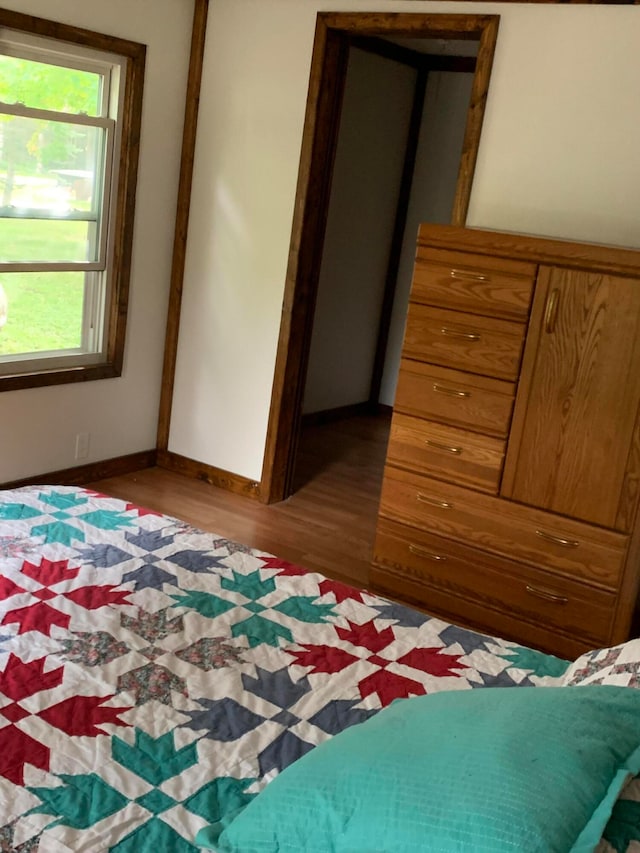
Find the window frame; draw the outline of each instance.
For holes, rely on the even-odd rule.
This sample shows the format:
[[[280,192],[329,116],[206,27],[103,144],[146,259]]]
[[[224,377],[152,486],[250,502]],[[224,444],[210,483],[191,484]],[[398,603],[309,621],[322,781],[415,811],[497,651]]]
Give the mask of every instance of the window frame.
[[[77,355],[62,351],[50,353],[39,353],[14,361],[15,372],[0,374],[0,391],[119,377],[123,368],[139,153],[146,46],[139,43],[0,8],[0,34],[3,29],[16,31],[27,39],[40,37],[69,46],[71,50],[81,54],[83,48],[105,54],[105,61],[125,60],[121,68],[119,86],[118,131],[113,161],[112,192],[109,223],[104,223],[106,231],[106,272],[102,275],[103,283],[104,338],[101,351]],[[91,275],[90,267],[97,268],[96,264],[82,263],[77,269]],[[47,269],[54,270],[56,264],[47,264]]]

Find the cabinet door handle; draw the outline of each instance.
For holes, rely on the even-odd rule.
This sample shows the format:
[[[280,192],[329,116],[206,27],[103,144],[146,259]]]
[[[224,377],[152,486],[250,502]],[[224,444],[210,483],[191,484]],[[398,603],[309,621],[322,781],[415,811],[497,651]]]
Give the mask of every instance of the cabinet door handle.
[[[550,334],[554,332],[558,312],[559,292],[559,288],[554,288],[548,297],[547,304],[545,309],[544,322],[546,332]]]
[[[564,596],[558,595],[549,591],[528,585],[525,586],[526,592],[537,597],[559,604],[565,604],[570,600]]]
[[[416,498],[417,500],[442,509],[448,509],[452,507],[451,503],[434,498],[428,496],[421,493],[417,493]]]
[[[535,530],[536,535],[555,544],[565,547],[571,548],[575,548],[579,546],[579,541],[565,538],[551,534],[539,529]]]
[[[435,449],[457,455],[461,454],[463,452],[463,448],[454,446],[450,446],[437,442],[433,441],[429,439],[424,439],[424,443],[429,446]]]
[[[436,561],[446,561],[448,557],[441,555],[435,554],[426,550],[422,547],[414,544],[409,544],[409,551],[417,556],[424,557],[431,560]]]
[[[470,341],[478,341],[481,339],[481,335],[478,333],[467,333],[454,329],[450,329],[446,327],[441,327],[441,333],[446,336],[458,338],[463,339]]]
[[[433,390],[436,392],[458,397],[471,397],[471,392],[448,388],[437,383],[433,383]]]
[[[480,273],[469,271],[465,271],[456,269],[452,269],[450,273],[451,278],[464,280],[481,281],[490,281],[491,277],[487,275]]]

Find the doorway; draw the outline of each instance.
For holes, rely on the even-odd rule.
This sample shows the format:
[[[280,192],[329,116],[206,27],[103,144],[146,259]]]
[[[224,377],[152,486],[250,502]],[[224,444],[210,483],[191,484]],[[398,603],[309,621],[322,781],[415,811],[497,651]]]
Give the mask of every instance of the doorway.
[[[334,174],[340,175],[340,123],[343,105],[351,96],[346,87],[349,68],[357,55],[361,66],[365,52],[413,69],[412,96],[407,107],[405,143],[399,169],[400,187],[396,187],[395,209],[389,237],[390,245],[381,255],[387,258],[382,291],[373,295],[380,324],[365,322],[364,326],[377,326],[368,401],[370,411],[379,398],[382,386],[389,386],[388,339],[399,336],[391,323],[398,269],[401,264],[408,212],[410,207],[412,181],[429,71],[439,67],[473,75],[453,197],[449,205],[451,223],[461,225],[465,221],[499,19],[495,16],[459,15],[419,15],[319,14],[316,31],[288,271],[261,490],[262,499],[272,503],[291,494],[316,307],[326,257],[325,248],[331,245],[331,201]],[[461,44],[458,54],[468,53],[466,58],[454,60],[451,55],[441,55]],[[383,184],[389,185],[391,164],[381,176]],[[432,55],[435,43],[444,48],[439,58]],[[464,43],[472,42],[470,51],[464,49]]]

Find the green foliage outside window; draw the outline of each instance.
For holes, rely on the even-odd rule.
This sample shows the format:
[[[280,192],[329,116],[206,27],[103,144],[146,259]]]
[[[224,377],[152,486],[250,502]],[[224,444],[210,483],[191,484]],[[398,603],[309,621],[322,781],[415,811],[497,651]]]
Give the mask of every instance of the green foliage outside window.
[[[42,119],[27,120],[11,115],[0,115],[0,207],[11,206],[16,185],[16,175],[36,176],[49,173],[56,169],[83,169],[91,136],[90,129],[72,124]],[[30,108],[94,116],[100,112],[101,80],[98,74],[4,55],[0,55],[0,101],[12,105],[18,103]]]
[[[69,175],[73,171],[82,172],[94,163],[95,128],[40,118],[0,114],[0,208],[72,206],[75,210],[89,209],[92,203],[79,191],[82,181]],[[0,334],[0,355],[71,348],[81,345],[84,289],[84,274],[76,272],[15,272],[1,276],[7,308],[7,320]],[[0,101],[8,105],[20,104],[28,108],[73,114],[99,115],[101,104],[101,78],[98,74],[0,54]],[[56,221],[3,219],[1,231],[2,241],[1,253],[8,260],[57,259],[67,241],[71,260],[85,260],[74,256],[86,239],[86,222],[67,222],[61,229]]]

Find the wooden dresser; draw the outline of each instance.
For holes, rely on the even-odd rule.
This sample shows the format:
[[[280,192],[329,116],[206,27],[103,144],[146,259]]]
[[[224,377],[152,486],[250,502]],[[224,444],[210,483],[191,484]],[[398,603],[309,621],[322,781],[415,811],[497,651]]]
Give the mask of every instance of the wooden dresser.
[[[371,583],[374,589],[418,604],[430,613],[571,658],[587,649],[627,640],[639,585],[640,525],[636,520],[640,482],[640,252],[480,230],[428,225],[421,226],[378,520]]]

